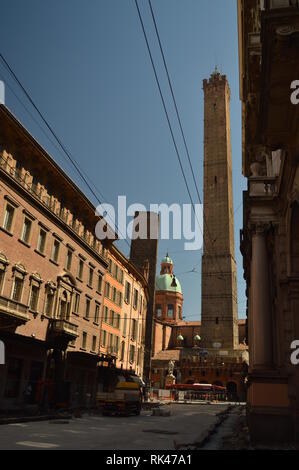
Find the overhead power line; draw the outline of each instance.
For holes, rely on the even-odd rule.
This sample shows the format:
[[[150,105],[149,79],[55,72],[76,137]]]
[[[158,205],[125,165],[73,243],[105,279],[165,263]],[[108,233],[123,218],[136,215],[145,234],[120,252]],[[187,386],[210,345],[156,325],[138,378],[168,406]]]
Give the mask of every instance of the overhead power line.
[[[58,144],[81,178],[84,182],[87,187],[95,198],[99,205],[102,205],[102,202],[87,180],[75,159],[67,149],[52,127],[43,115],[21,82],[1,52],[0,57],[14,79],[16,81],[31,104],[55,139]],[[131,247],[125,236],[124,239],[128,246]],[[118,232],[120,233],[118,229],[117,224],[113,221]]]
[[[135,4],[137,9],[139,19],[142,29],[147,48],[154,73],[160,96],[165,114],[172,139],[179,164],[180,168],[185,184],[192,206],[198,225],[201,231],[199,222],[196,214],[195,207],[183,167],[179,152],[174,135],[166,105],[157,73],[147,36],[141,14],[138,4],[137,0],[135,0]]]
[[[182,124],[182,122],[178,108],[169,72],[159,32],[153,9],[151,0],[147,0],[149,5],[154,26],[159,45],[160,50],[169,85],[176,113],[186,152],[192,176],[199,202],[202,204],[201,198],[192,163],[185,135]],[[203,211],[203,221],[209,238],[213,246],[215,241],[212,238],[206,218]],[[217,266],[221,274],[222,271],[216,260]],[[199,264],[198,263],[195,267]]]
[[[174,104],[179,125],[181,132],[193,179],[200,205],[202,203],[191,160],[189,151],[178,108],[174,93],[174,92],[164,53],[154,13],[150,0],[148,0],[155,29],[165,69],[167,76],[169,86]],[[135,0],[137,10],[143,33],[146,43],[152,66],[157,84],[170,131],[180,165],[181,170],[193,208],[196,217],[196,214],[194,204],[186,177],[176,143],[166,106],[156,69],[153,59],[149,43],[140,11],[137,0]],[[212,245],[214,242],[210,233],[204,212],[203,213],[203,218],[206,229]],[[222,275],[218,277],[226,281],[224,275],[219,265],[217,260],[213,260]],[[196,218],[200,229],[203,235],[197,216]]]

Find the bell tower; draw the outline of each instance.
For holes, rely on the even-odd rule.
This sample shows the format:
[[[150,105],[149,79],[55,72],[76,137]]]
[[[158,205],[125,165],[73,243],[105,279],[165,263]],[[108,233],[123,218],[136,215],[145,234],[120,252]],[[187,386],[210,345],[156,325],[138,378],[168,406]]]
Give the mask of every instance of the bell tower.
[[[237,349],[239,344],[238,333],[237,290],[236,265],[234,247],[233,193],[232,184],[232,165],[230,127],[230,88],[225,75],[221,75],[216,68],[210,79],[203,81],[204,99],[204,213],[205,217],[204,234],[204,248],[202,262],[202,324],[201,335],[203,347],[208,348],[226,350]]]

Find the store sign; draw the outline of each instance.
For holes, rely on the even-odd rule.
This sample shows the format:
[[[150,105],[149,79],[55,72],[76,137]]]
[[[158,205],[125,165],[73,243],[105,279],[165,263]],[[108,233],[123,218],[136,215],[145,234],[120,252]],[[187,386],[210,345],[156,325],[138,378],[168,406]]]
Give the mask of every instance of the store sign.
[[[214,342],[213,344],[213,348],[217,349],[221,348],[222,344],[223,343],[218,342]]]
[[[5,346],[4,342],[0,340],[0,365],[4,365],[5,363]]]
[[[222,356],[228,356],[228,351],[221,350],[223,351],[219,351],[219,355]]]

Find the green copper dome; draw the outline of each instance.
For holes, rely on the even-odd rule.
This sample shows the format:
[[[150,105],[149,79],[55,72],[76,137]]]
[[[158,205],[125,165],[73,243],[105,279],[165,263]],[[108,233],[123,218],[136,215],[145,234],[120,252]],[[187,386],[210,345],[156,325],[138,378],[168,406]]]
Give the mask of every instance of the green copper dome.
[[[173,264],[173,262],[169,256],[168,257],[168,252],[166,256],[166,257],[162,259],[162,263]]]
[[[162,274],[156,277],[156,291],[164,291],[177,292],[182,294],[182,290],[181,285],[179,281],[174,275],[170,274]]]

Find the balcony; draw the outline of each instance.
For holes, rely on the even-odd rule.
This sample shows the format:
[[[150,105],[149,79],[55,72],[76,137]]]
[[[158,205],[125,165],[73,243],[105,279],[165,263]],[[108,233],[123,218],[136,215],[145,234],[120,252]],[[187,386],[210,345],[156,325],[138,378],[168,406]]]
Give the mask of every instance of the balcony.
[[[249,197],[273,198],[277,193],[277,178],[275,177],[257,176],[259,177],[251,177],[248,179],[249,189]]]
[[[262,53],[259,98],[258,126],[259,140],[272,149],[283,146],[292,141],[293,137],[297,135],[297,125],[299,117],[299,107],[293,99],[293,92],[297,88],[293,83],[298,77],[299,11],[299,5],[298,0],[266,0],[261,22],[262,26],[261,31]]]
[[[118,352],[115,346],[108,346],[107,349],[107,355],[113,357],[117,358],[118,356]]]
[[[69,337],[71,339],[75,339],[79,336],[78,331],[78,326],[74,324],[67,320],[55,319],[51,319],[51,331],[55,336],[59,336],[61,335]]]
[[[299,3],[298,0],[262,0],[261,3],[261,9],[266,11],[273,10],[291,8],[298,8]]]
[[[7,323],[11,323],[12,320],[18,324],[26,323],[29,319],[29,307],[26,305],[3,296],[0,296],[0,327],[7,324]]]

